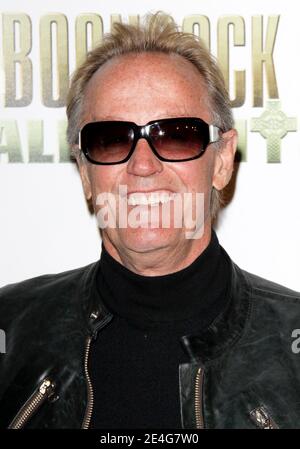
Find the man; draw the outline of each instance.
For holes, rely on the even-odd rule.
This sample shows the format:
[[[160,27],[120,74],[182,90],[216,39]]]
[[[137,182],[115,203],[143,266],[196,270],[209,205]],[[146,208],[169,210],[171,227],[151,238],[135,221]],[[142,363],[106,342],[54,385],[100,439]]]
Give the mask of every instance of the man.
[[[102,238],[101,260],[88,266],[59,274],[42,276],[2,288],[0,294],[0,327],[6,331],[7,349],[1,360],[0,377],[0,422],[2,427],[21,428],[300,428],[300,358],[292,348],[292,332],[298,326],[300,314],[300,294],[241,270],[220,245],[212,226],[220,201],[220,193],[231,179],[237,138],[222,77],[212,57],[195,37],[179,32],[170,18],[160,13],[148,17],[143,26],[117,25],[74,74],[68,99],[68,139],[79,168],[85,195],[97,215]],[[193,223],[185,219],[189,211],[196,218]],[[163,211],[170,221],[163,226]]]

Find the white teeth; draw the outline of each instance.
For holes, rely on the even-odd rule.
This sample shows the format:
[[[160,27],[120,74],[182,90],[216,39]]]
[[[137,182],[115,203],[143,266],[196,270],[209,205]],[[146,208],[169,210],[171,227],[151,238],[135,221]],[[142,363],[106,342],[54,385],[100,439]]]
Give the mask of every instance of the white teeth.
[[[139,205],[152,205],[161,203],[163,204],[168,202],[175,198],[175,194],[174,193],[170,194],[166,192],[161,193],[159,192],[152,192],[149,194],[142,193],[140,192],[136,192],[138,193],[133,193],[128,195],[128,205],[134,206]]]
[[[171,200],[172,198],[171,196],[166,193],[162,193],[164,194],[161,194],[159,199],[161,203],[165,203]]]

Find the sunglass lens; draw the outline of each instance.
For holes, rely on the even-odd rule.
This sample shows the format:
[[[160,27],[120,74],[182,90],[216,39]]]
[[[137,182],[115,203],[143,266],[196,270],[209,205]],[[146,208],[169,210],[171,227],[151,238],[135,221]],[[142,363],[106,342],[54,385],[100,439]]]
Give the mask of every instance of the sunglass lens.
[[[124,160],[128,155],[130,151],[134,137],[134,132],[128,123],[103,121],[105,122],[93,122],[86,125],[81,132],[81,146],[87,153],[91,160],[101,163],[116,163]]]
[[[209,142],[209,132],[207,124],[204,122],[193,119],[190,120],[185,118],[181,119],[180,119],[158,121],[151,125],[150,137],[154,147],[160,156],[171,161],[191,159],[200,155],[206,148]]]

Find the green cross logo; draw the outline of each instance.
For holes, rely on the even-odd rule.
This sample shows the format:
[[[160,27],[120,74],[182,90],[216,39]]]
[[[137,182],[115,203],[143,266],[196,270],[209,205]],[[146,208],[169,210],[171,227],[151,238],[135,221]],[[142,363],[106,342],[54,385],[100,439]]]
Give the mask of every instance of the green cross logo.
[[[297,120],[295,117],[291,118],[286,116],[281,110],[281,104],[280,100],[269,100],[265,110],[260,117],[251,119],[251,132],[258,132],[267,140],[267,163],[276,163],[281,162],[281,139],[289,132],[297,131]]]

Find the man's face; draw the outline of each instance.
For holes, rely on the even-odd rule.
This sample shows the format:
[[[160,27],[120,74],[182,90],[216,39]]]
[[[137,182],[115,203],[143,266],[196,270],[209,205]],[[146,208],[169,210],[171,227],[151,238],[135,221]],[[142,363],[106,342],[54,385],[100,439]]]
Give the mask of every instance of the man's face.
[[[111,59],[93,75],[86,88],[81,125],[94,121],[111,120],[131,121],[142,126],[151,120],[174,117],[198,117],[210,124],[212,119],[206,87],[201,76],[193,65],[178,55],[167,55],[160,53],[145,53],[136,55],[132,54]],[[182,195],[187,192],[204,194],[204,237],[208,235],[211,226],[209,208],[212,184],[222,188],[224,183],[218,177],[222,162],[216,155],[216,151],[211,144],[201,158],[184,162],[163,162],[154,155],[146,140],[140,139],[129,161],[118,165],[93,165],[88,162],[79,164],[85,192],[87,198],[92,197],[95,213],[100,209],[95,200],[100,193],[107,192],[118,195],[120,185],[126,185],[128,192],[148,192],[159,191],[166,194],[175,193]],[[173,227],[163,228],[160,222],[156,228],[147,227],[107,228],[102,230],[102,238],[107,247],[116,249],[119,254],[128,252],[145,253],[167,248],[173,251],[184,251],[188,246],[200,244],[186,239],[186,229]],[[128,214],[136,206],[128,205]],[[156,208],[162,208],[161,203]],[[231,147],[231,153],[235,152]]]

